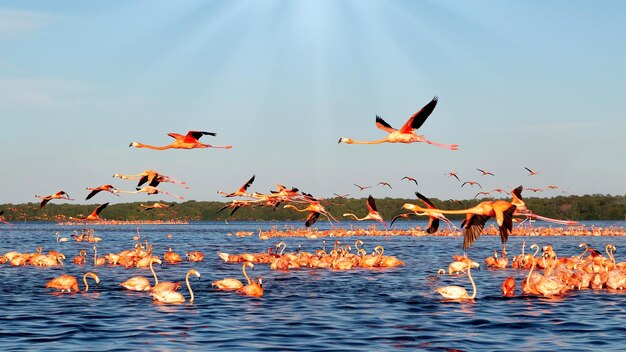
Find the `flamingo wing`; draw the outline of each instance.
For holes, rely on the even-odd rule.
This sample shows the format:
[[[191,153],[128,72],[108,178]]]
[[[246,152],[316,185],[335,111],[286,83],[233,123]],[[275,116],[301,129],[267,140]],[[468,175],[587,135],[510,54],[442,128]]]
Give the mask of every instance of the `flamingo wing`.
[[[100,189],[96,189],[94,190],[93,190],[89,193],[85,199],[88,200],[90,199],[102,190]]]
[[[94,211],[95,215],[99,215],[100,212],[109,205],[108,201],[107,203],[105,203],[97,207]]]
[[[398,219],[401,218],[407,218],[413,213],[409,213],[405,214],[400,214],[395,216],[392,220],[390,224],[390,227],[392,227],[394,222]]]
[[[216,133],[201,131],[188,131],[186,137],[189,137],[193,138],[197,140],[201,138],[204,135],[216,136],[217,135]]]
[[[521,194],[523,190],[523,186],[521,185],[511,191],[511,196],[512,194],[513,198],[517,197],[519,200],[523,200],[522,196]]]
[[[508,239],[508,235],[512,232],[513,224],[512,217],[514,212],[517,207],[515,205],[511,205],[510,207],[505,210],[502,214],[502,221],[499,229],[502,243],[506,243]]]
[[[426,231],[428,234],[432,234],[436,232],[437,232],[439,225],[440,221],[438,218],[434,217],[431,216],[429,219],[428,227]]]
[[[462,226],[464,229],[463,233],[464,237],[463,249],[469,248],[476,240],[481,234],[486,222],[491,216],[471,214],[469,218],[468,218],[463,221]]]
[[[307,218],[307,219],[304,226],[309,227],[315,223],[318,219],[320,215],[320,213],[318,212],[311,212]]]
[[[419,199],[424,203],[426,204],[427,208],[434,209],[436,209],[435,205],[426,197],[419,193],[420,192],[415,192],[415,194],[417,197]]]
[[[239,191],[242,192],[246,191],[254,181],[255,179],[255,175],[253,175],[240,189]]]
[[[430,115],[433,111],[438,102],[438,98],[436,95],[432,100],[418,111],[411,116],[404,125],[400,128],[400,132],[405,133],[410,133],[414,129],[419,129]]]
[[[392,133],[393,132],[397,130],[392,127],[380,117],[381,116],[376,115],[376,127],[388,133]]]
[[[367,201],[367,205],[369,212],[377,212],[377,209],[376,204],[374,199],[370,194]]]

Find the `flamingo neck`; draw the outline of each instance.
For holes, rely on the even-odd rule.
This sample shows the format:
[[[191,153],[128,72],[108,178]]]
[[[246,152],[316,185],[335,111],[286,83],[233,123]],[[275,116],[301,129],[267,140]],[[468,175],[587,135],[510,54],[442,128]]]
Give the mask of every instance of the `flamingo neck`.
[[[473,292],[471,296],[468,298],[473,299],[477,296],[476,295],[477,291],[475,283],[472,276],[471,275],[471,265],[472,267],[471,263],[468,267],[468,276],[472,286]]]
[[[345,140],[344,143],[349,144],[369,144],[367,145],[375,144],[379,144],[387,142],[389,142],[388,136],[384,138],[379,140],[371,141],[367,141],[349,140]]]
[[[194,293],[191,287],[189,280],[190,274],[191,276],[192,271],[191,270],[187,273],[186,278],[186,284],[190,294],[190,298],[189,302],[192,303],[194,302]]]
[[[156,146],[139,143],[136,143],[138,144],[134,146],[137,148],[144,148],[158,150],[164,150],[172,148],[172,146],[171,145],[161,146]]]
[[[158,283],[158,278],[155,272],[153,265],[153,261],[151,261],[150,264],[150,269],[152,273],[155,280],[155,282],[154,286],[156,286]]]
[[[251,281],[246,272],[246,268],[247,264],[246,266],[245,262],[242,268],[243,273],[247,281],[248,286],[250,283],[251,285]]]

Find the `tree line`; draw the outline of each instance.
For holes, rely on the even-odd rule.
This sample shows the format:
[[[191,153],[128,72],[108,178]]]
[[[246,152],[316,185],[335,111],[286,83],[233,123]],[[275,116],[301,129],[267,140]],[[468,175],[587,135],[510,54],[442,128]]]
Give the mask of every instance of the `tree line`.
[[[304,220],[308,214],[297,212],[291,209],[284,209],[282,204],[275,208],[243,206],[230,216],[232,209],[228,208],[218,213],[219,209],[230,202],[204,201],[186,201],[166,209],[143,210],[139,202],[114,204],[110,205],[99,214],[103,219],[135,221],[144,220],[225,221],[225,219],[240,220],[284,221],[289,220]],[[525,197],[526,206],[537,214],[551,218],[573,220],[625,220],[626,212],[626,195],[616,196],[595,194],[579,196],[575,195],[547,198]],[[65,221],[72,217],[90,214],[97,205],[59,204],[51,203],[41,209],[38,203],[26,203],[24,204],[0,204],[0,211],[4,211],[4,220],[16,222],[23,221]],[[339,220],[343,218],[342,214],[350,212],[360,217],[367,215],[366,198],[331,198],[321,201],[325,208]],[[386,220],[390,221],[392,217],[402,212],[402,204],[409,203],[423,205],[418,199],[381,198],[376,200],[378,210]],[[440,209],[462,209],[471,207],[486,199],[454,201],[445,201],[434,198],[430,200]],[[450,215],[449,219],[461,219],[462,215]],[[294,204],[300,208],[304,208],[306,204]]]

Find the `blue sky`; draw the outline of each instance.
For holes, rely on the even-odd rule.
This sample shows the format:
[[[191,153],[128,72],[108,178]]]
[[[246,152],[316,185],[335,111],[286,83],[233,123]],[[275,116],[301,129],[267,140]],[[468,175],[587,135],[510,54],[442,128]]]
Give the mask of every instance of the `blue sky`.
[[[277,183],[295,187],[323,198],[334,192],[359,197],[412,197],[415,185],[399,179],[408,175],[420,181],[417,190],[430,197],[468,199],[481,189],[463,187],[445,173],[456,170],[463,181],[480,181],[485,189],[558,185],[567,194],[625,194],[623,185],[626,120],[623,99],[626,94],[625,2],[619,1],[122,1],[93,2],[20,0],[0,2],[0,161],[4,170],[0,203],[37,201],[33,196],[64,190],[82,203],[156,200],[168,197],[102,194],[84,202],[86,188],[112,182],[118,189],[133,190],[134,182],[110,178],[113,173],[135,174],[149,168],[189,183],[191,191],[167,184],[161,188],[194,200],[219,200],[218,190],[231,192],[256,173],[252,191],[267,192]],[[460,151],[451,151],[420,143],[405,145],[337,145],[339,136],[371,141],[385,136],[374,124],[376,113],[396,128],[436,94],[440,99],[437,108],[418,132],[437,142],[460,144]],[[189,129],[216,132],[218,137],[202,137],[204,143],[235,146],[230,150],[213,149],[156,151],[127,147],[132,140],[160,146],[171,142],[167,132],[186,133]],[[382,180],[393,184],[393,191],[375,185]],[[480,176],[476,167],[493,172],[497,176]],[[353,183],[375,186],[360,193]],[[527,176],[524,166],[540,172],[537,176]],[[528,195],[552,196],[562,194],[554,191]]]

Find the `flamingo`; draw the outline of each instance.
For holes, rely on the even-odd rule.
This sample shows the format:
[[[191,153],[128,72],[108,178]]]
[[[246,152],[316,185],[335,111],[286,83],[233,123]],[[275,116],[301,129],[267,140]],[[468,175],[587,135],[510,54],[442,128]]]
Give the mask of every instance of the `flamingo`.
[[[513,277],[507,277],[503,282],[501,286],[501,289],[503,296],[508,297],[513,297],[514,295],[515,285],[515,281]]]
[[[355,215],[351,213],[343,213],[343,217],[350,216],[354,217],[358,221],[369,220],[373,220],[381,222],[385,227],[386,230],[388,230],[387,224],[384,221],[382,217],[377,210],[374,198],[370,194],[366,203],[368,210],[368,214],[362,218],[359,218]]]
[[[257,297],[262,297],[264,293],[264,290],[262,286],[262,277],[258,275],[257,282],[254,282],[254,280],[249,280],[250,282],[246,285],[243,287],[238,289],[236,292],[241,293],[248,296]]]
[[[148,205],[140,204],[140,205],[143,209],[140,210],[142,211],[146,211],[156,209],[168,209],[176,205],[176,203],[167,204],[163,203],[155,202],[154,204]]]
[[[362,191],[366,189],[371,188],[371,186],[362,186],[355,183],[352,185],[354,185],[360,189]]]
[[[74,218],[75,217],[70,217],[70,220],[74,220],[95,221],[99,221],[103,220],[99,217],[100,212],[105,208],[107,207],[109,203],[108,202],[97,206],[92,213],[86,216],[82,217],[78,217]]]
[[[57,239],[57,242],[68,242],[69,240],[69,238],[65,237],[59,237],[61,236],[59,232],[56,232],[55,235]]]
[[[177,304],[184,303],[185,299],[183,295],[176,291],[154,291],[150,293],[156,303],[168,303]],[[189,278],[192,274],[196,276],[200,279],[201,275],[198,271],[192,269],[187,272],[185,281],[190,295],[189,303],[194,303],[194,295],[193,291],[189,282]]]
[[[175,264],[183,261],[180,255],[172,251],[171,247],[168,247],[168,251],[165,253],[164,253],[163,257],[165,261],[171,264]]]
[[[411,181],[415,183],[417,187],[418,183],[417,180],[414,178],[407,176],[403,176],[401,180],[404,180],[405,179],[411,182]]]
[[[403,205],[403,209],[413,211],[412,215],[429,215],[429,221],[428,225],[426,232],[430,234],[435,233],[438,229],[440,220],[446,222],[447,226],[450,227],[457,228],[454,224],[441,213],[431,212],[427,213],[423,212],[419,213],[419,207],[408,203]],[[416,197],[422,201],[428,209],[437,209],[433,203],[429,199],[418,192],[415,192]],[[405,216],[400,215],[399,216],[405,217]]]
[[[78,286],[77,279],[73,276],[64,274],[51,280],[46,284],[45,288],[51,288],[59,290],[62,292],[66,292],[71,293],[72,291],[77,292],[81,292]],[[85,285],[85,290],[82,292],[88,292],[89,286],[87,280],[88,276],[94,279],[97,285],[100,281],[99,277],[95,273],[91,272],[86,272],[83,277],[83,281]]]
[[[70,198],[68,194],[64,191],[61,190],[52,195],[44,196],[35,195],[36,199],[37,198],[43,199],[42,200],[40,204],[40,208],[43,208],[50,200],[55,199],[63,199],[72,201],[75,199]]]
[[[482,176],[488,175],[495,176],[493,173],[486,171],[477,168],[478,171],[482,173],[481,177]]]
[[[95,246],[93,247],[94,253],[94,266],[102,266],[106,264],[106,259],[103,257],[98,258],[97,255],[97,247]]]
[[[456,172],[449,172],[445,175],[448,175],[450,177],[454,177],[460,182],[461,182]]]
[[[204,135],[216,136],[216,133],[200,131],[188,131],[187,135],[183,135],[176,133],[168,133],[168,137],[169,136],[175,139],[175,141],[168,145],[162,146],[155,146],[144,144],[137,142],[131,142],[128,147],[145,148],[158,150],[173,149],[183,149],[206,148],[220,148],[229,149],[233,146],[215,146],[207,144],[200,143],[199,140]]]
[[[320,202],[311,195],[306,193],[303,193],[305,199],[309,204],[306,208],[300,209],[293,205],[289,204],[285,205],[284,208],[291,208],[299,212],[309,212],[309,213],[304,226],[309,227],[316,222],[320,215],[320,214],[326,216],[326,217],[332,226],[333,224],[331,220],[337,221],[321,204]]]
[[[138,188],[137,187],[135,191],[128,191],[118,190],[118,193],[124,193],[133,194],[145,192],[149,195],[158,194],[160,193],[168,195],[184,201],[184,197],[169,193],[160,189],[156,187],[150,186],[143,186],[145,187]]]
[[[90,199],[97,194],[102,191],[106,191],[111,193],[114,194],[119,197],[119,195],[115,193],[117,190],[113,185],[109,184],[105,184],[94,188],[86,188],[86,189],[91,191],[84,200],[88,200]]]
[[[350,195],[348,194],[342,195],[335,193],[332,194],[341,199],[345,199]]]
[[[532,170],[527,167],[523,167],[529,172],[528,176],[531,176],[539,174],[539,172],[536,172]]]
[[[392,188],[392,187],[389,183],[381,181],[381,182],[378,183],[378,185],[386,186],[390,188],[391,190]]]
[[[449,286],[438,288],[434,291],[440,294],[446,299],[450,299],[454,300],[465,299],[474,300],[476,296],[476,286],[474,281],[471,275],[471,269],[472,265],[468,265],[467,268],[468,276],[472,286],[473,292],[471,296],[469,296],[465,288],[458,286]]]
[[[340,138],[338,143],[343,142],[347,144],[378,144],[387,142],[390,143],[410,143],[421,142],[452,150],[457,150],[459,145],[455,144],[450,145],[433,142],[428,140],[422,135],[417,135],[415,131],[420,128],[432,112],[438,102],[438,98],[435,96],[430,102],[410,117],[407,121],[399,130],[393,128],[378,115],[376,117],[376,127],[388,133],[388,136],[382,139],[374,141],[359,141],[344,137]]]
[[[521,194],[524,187],[520,186],[510,192],[513,198],[511,202],[503,200],[488,201],[482,202],[472,208],[457,210],[426,209],[412,204],[406,204],[402,207],[417,212],[426,212],[430,215],[437,214],[465,214],[466,216],[462,223],[462,228],[464,228],[464,239],[463,248],[466,249],[480,236],[487,220],[492,217],[495,217],[499,227],[502,243],[506,243],[509,234],[512,230],[512,216],[515,211],[526,211],[527,209],[522,199]]]
[[[255,175],[254,175],[236,191],[228,194],[224,192],[220,191],[217,191],[218,194],[222,194],[226,197],[247,196],[249,196],[249,195],[246,191],[254,181],[255,179]]]
[[[198,251],[189,251],[191,252],[186,252],[186,256],[190,262],[198,262],[203,261],[203,260],[205,256],[202,252]]]
[[[481,187],[480,183],[473,181],[467,181],[463,183],[461,187],[462,187],[466,184],[468,184],[473,187],[474,185],[478,185],[480,189],[481,188],[482,190],[482,185]]]
[[[232,278],[224,278],[226,279],[218,280],[212,282],[212,286],[216,286],[219,290],[237,290],[243,288],[244,286],[242,282],[236,279]],[[249,285],[251,281],[246,272],[246,266],[254,268],[254,265],[250,262],[244,262],[242,266],[242,271]]]
[[[150,283],[148,279],[142,276],[134,276],[123,282],[119,285],[129,290],[136,291],[150,291],[151,287]],[[155,272],[153,267],[153,263],[162,264],[161,260],[152,257],[149,266],[155,280],[155,287],[158,283],[158,279]]]
[[[79,265],[84,265],[86,261],[85,257],[86,257],[87,254],[85,250],[80,250],[79,254],[80,255],[73,258],[73,263]]]
[[[490,194],[490,192],[486,191],[481,191],[483,192],[478,192],[475,196],[474,198],[476,198],[481,195],[489,196]]]

